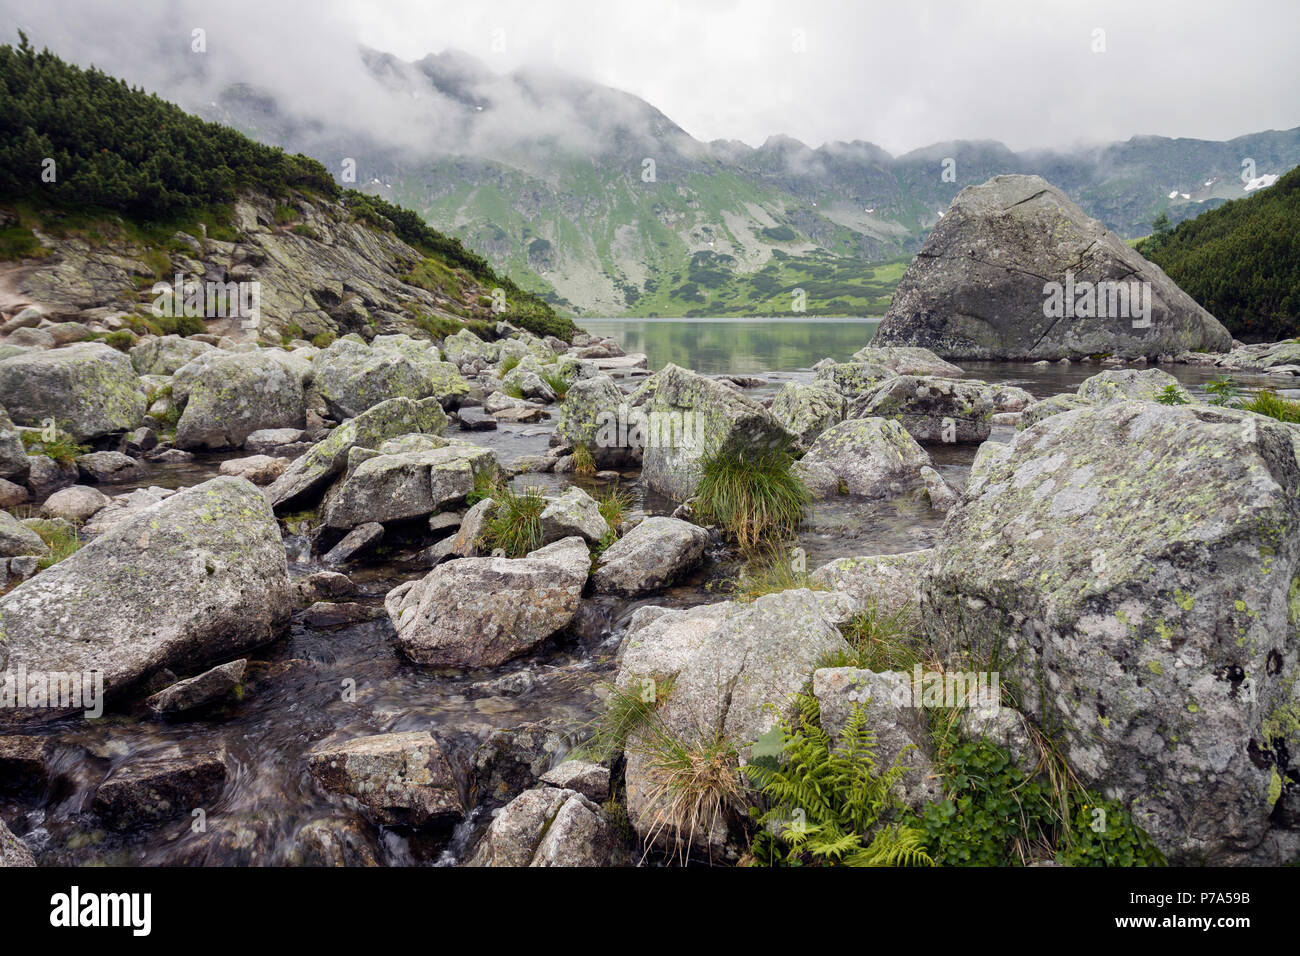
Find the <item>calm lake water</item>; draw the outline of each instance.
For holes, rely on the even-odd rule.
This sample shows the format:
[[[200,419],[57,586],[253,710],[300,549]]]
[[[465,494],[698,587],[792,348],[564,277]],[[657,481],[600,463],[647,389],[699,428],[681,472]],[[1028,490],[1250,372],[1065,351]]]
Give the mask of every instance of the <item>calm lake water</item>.
[[[755,374],[806,369],[827,356],[843,361],[870,342],[880,322],[878,318],[793,320],[752,318],[692,319],[579,319],[578,325],[592,334],[614,338],[628,352],[645,352],[652,370],[671,363],[706,374]]]
[[[853,353],[870,343],[878,327],[879,318],[790,320],[755,318],[626,319],[578,319],[579,326],[590,333],[615,339],[628,352],[645,352],[652,371],[671,363],[706,374],[774,375],[773,388],[784,378],[804,378],[812,366],[825,357],[847,362]],[[1102,366],[1086,362],[1043,366],[1022,362],[959,360],[968,378],[1018,385],[1039,399],[1075,390],[1082,381],[1102,370]],[[1217,375],[1213,370],[1183,365],[1161,366],[1167,372],[1179,379],[1193,394],[1203,394],[1205,384]],[[1257,376],[1237,375],[1242,384],[1252,385],[1266,382]]]

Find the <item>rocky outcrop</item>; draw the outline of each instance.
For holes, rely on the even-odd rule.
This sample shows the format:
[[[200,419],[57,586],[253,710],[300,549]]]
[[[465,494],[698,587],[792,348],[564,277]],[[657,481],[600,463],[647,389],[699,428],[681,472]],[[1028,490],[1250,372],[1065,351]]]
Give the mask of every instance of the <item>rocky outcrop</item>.
[[[724,384],[670,364],[641,385],[629,401],[645,415],[642,427],[645,438],[642,478],[648,488],[682,501],[693,494],[702,474],[701,463],[708,456],[723,453],[737,453],[754,448],[791,445],[795,438],[761,404]]]
[[[421,354],[393,348],[373,348],[341,338],[313,358],[311,387],[324,401],[331,414],[340,420],[354,417],[384,401],[397,397],[419,400],[434,397],[445,408],[455,408],[470,389],[453,364],[440,362],[434,349]]]
[[[1082,782],[1124,802],[1173,863],[1267,862],[1300,840],[1296,830],[1269,830],[1276,802],[1297,773],[1295,728],[1300,576],[1300,475],[1288,426],[1251,413],[1205,406],[1170,407],[1151,402],[1119,401],[1045,419],[977,460],[962,502],[950,512],[922,586],[921,616],[931,640],[978,672],[995,660],[1003,681],[1021,688],[1020,709],[1052,735]]]
[[[101,673],[108,698],[163,668],[189,673],[273,639],[287,621],[293,607],[285,554],[277,524],[260,490],[242,479],[217,478],[173,495],[123,521],[59,563],[0,598],[0,667],[24,665],[29,672]],[[41,721],[85,709],[79,706],[12,711],[13,718]]]
[[[461,559],[438,566],[423,579],[403,584],[388,593],[384,605],[397,631],[399,646],[415,663],[446,667],[493,667],[526,653],[568,625],[576,611],[591,566],[587,547],[580,537],[567,538],[516,559],[486,557]]]
[[[429,435],[411,435],[385,442],[377,452],[355,447],[349,453],[347,472],[325,496],[322,513],[325,525],[330,528],[348,529],[367,522],[389,522],[423,517],[460,503],[472,492],[477,473],[496,473],[496,459],[490,450],[473,444]]]
[[[1226,351],[1232,346],[1230,333],[1160,270],[1083,211],[1062,192],[1038,176],[1004,175],[962,190],[932,231],[896,289],[893,301],[872,342],[873,346],[922,346],[946,358],[997,359],[1055,359],[1100,353],[1153,358],[1186,350]],[[1139,301],[1120,303],[1120,289]]]
[[[438,401],[432,398],[416,401],[406,398],[394,398],[380,403],[334,429],[328,436],[292,463],[282,476],[267,489],[267,499],[278,509],[302,502],[320,495],[347,465],[349,454],[355,447],[376,449],[387,440],[409,434],[441,435],[448,424],[447,416]]]
[[[145,414],[145,397],[130,360],[122,353],[99,343],[80,343],[59,349],[26,352],[0,360],[0,395],[13,422],[27,426],[40,426],[50,419],[79,442],[136,428]]]

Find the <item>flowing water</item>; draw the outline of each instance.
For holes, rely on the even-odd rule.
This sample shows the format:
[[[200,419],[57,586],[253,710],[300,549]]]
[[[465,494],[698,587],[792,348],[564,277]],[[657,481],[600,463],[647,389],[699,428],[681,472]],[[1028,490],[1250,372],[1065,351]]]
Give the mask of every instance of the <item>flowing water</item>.
[[[582,631],[553,640],[530,656],[485,672],[437,672],[413,666],[400,655],[381,601],[388,590],[427,571],[409,561],[416,549],[388,551],[379,559],[348,569],[373,619],[332,629],[309,626],[299,611],[286,636],[252,654],[242,696],[188,720],[155,721],[119,708],[92,722],[69,719],[26,732],[56,738],[52,766],[58,781],[43,793],[0,794],[0,815],[33,846],[44,864],[285,864],[300,860],[297,832],[306,824],[324,821],[364,848],[360,858],[386,863],[449,864],[461,859],[487,818],[481,810],[450,832],[424,832],[372,827],[340,797],[323,793],[307,772],[305,755],[317,744],[384,732],[431,729],[447,751],[468,800],[473,786],[470,764],[476,748],[492,730],[555,717],[579,727],[598,710],[598,684],[610,677],[619,640],[634,609],[646,603],[686,606],[721,599],[737,567],[735,557],[719,547],[700,571],[668,592],[638,602],[587,598]],[[629,352],[646,351],[653,369],[671,362],[707,373],[732,373],[763,378],[750,392],[761,398],[788,380],[811,378],[810,366],[826,356],[842,361],[871,340],[874,321],[654,320],[594,320],[583,323],[590,332],[615,337]],[[202,826],[188,813],[163,826],[118,833],[102,829],[88,810],[97,786],[111,770],[129,760],[180,751],[224,750],[230,774],[219,802],[203,809]],[[884,502],[835,501],[818,505],[799,535],[810,568],[837,557],[911,550],[933,545],[941,520],[921,497],[907,496]],[[1069,390],[1099,369],[1096,365],[1039,366],[1011,363],[964,363],[969,377],[1018,384],[1040,398]],[[544,450],[549,436],[550,425],[503,425],[496,431],[462,435],[495,450],[503,461]],[[225,455],[206,455],[184,464],[151,466],[145,485],[184,487],[215,476]],[[931,448],[937,467],[959,487],[964,482],[976,445]],[[306,539],[287,532],[284,544],[294,578],[323,569]],[[633,477],[622,479],[638,509],[669,514],[675,503],[644,493]],[[555,492],[570,482],[570,475],[530,475],[518,480]],[[1212,377],[1202,370],[1177,367],[1168,370],[1195,389]],[[995,427],[993,439],[1008,440],[1013,429]],[[344,698],[347,682],[355,682],[355,701]]]

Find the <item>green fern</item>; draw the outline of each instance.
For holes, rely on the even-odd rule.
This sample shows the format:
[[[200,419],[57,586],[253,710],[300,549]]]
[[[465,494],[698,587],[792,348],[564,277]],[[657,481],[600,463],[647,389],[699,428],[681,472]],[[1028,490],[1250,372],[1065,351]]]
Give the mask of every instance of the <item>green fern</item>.
[[[897,761],[882,773],[877,770],[874,735],[867,725],[867,712],[857,704],[837,746],[820,725],[820,705],[814,697],[801,695],[795,718],[779,725],[780,757],[755,756],[745,768],[746,775],[766,799],[768,810],[750,810],[760,827],[754,842],[754,860],[765,865],[823,865],[868,866],[932,865],[925,850],[922,831],[887,821],[899,807],[891,793],[906,769]]]

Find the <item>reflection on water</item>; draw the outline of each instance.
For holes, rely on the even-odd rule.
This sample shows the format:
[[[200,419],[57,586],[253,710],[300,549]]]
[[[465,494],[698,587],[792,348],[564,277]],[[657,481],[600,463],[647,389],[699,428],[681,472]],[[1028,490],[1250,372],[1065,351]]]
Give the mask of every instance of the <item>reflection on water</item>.
[[[652,370],[671,363],[706,374],[728,373],[749,374],[806,369],[827,356],[843,361],[872,340],[880,319],[831,319],[785,320],[759,319],[665,319],[653,320],[581,319],[580,326],[591,334],[615,338],[627,352],[646,352]]]

